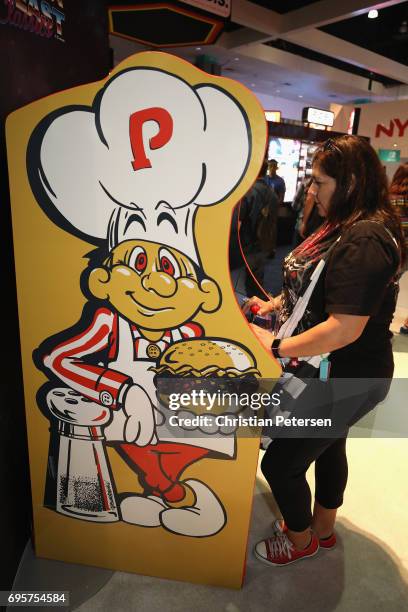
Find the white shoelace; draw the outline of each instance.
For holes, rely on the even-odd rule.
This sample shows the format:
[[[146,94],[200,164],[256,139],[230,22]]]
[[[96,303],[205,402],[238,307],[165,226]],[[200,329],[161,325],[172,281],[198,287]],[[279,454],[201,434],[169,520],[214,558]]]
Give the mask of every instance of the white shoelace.
[[[268,543],[270,552],[273,557],[285,555],[290,559],[292,558],[292,551],[294,550],[294,546],[285,533],[281,532],[280,533],[276,533],[275,537],[268,539]]]

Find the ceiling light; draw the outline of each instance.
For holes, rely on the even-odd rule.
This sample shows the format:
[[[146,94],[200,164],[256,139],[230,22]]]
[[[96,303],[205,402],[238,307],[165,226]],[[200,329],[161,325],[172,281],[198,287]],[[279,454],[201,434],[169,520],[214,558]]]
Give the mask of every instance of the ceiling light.
[[[395,144],[394,142],[393,147],[397,147],[398,146],[396,142]]]
[[[235,57],[234,59],[235,61],[239,61],[239,57]]]
[[[408,23],[406,20],[402,22],[398,30],[400,34],[407,34],[408,32]]]
[[[371,9],[368,13],[368,18],[370,19],[374,19],[378,17],[378,10],[374,9]]]
[[[299,94],[301,95],[298,95],[298,98],[303,98],[303,95]]]
[[[200,51],[201,49],[201,47],[196,47],[196,51]]]

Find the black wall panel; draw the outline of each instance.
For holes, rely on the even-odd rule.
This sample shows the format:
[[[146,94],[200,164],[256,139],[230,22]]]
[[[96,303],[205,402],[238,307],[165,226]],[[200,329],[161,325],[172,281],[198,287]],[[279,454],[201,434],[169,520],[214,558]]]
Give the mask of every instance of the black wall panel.
[[[31,507],[20,356],[14,268],[7,172],[4,120],[7,114],[32,101],[72,86],[104,78],[110,69],[110,57],[108,39],[107,12],[105,0],[49,0],[45,3],[26,0],[0,0],[0,115],[1,119],[0,138],[0,199],[2,327],[1,339],[0,450],[0,516],[1,564],[2,568],[0,589],[7,589],[11,587],[21,554],[30,535],[31,521]],[[27,256],[27,265],[35,265],[35,253]],[[34,11],[36,6],[42,7],[39,12]]]

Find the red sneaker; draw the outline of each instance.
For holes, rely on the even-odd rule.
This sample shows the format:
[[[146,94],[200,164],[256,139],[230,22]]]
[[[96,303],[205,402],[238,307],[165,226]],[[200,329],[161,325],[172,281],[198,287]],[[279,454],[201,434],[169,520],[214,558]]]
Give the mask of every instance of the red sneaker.
[[[336,546],[336,542],[337,542],[335,533],[333,532],[329,537],[325,538],[319,538],[319,544],[320,548],[328,549],[332,549]],[[287,527],[283,520],[284,519],[276,519],[273,524],[274,532],[281,532],[286,533]]]
[[[336,545],[336,536],[334,532],[328,537],[326,538],[320,538],[319,541],[320,548],[331,549],[333,549]]]
[[[255,547],[254,552],[257,558],[269,565],[278,566],[288,565],[298,560],[313,556],[319,551],[319,541],[315,534],[311,531],[311,540],[309,544],[305,549],[301,550],[296,549],[292,542],[290,541],[285,532],[277,532],[271,537],[258,543]]]

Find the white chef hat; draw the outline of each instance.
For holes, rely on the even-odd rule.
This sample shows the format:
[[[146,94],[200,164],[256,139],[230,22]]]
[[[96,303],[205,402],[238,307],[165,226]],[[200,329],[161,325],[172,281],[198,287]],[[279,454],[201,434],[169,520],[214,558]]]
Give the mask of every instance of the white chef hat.
[[[97,95],[92,107],[80,106],[65,107],[46,117],[33,132],[28,148],[28,171],[33,191],[48,215],[69,231],[96,244],[108,238],[110,247],[126,239],[135,238],[153,241],[177,248],[198,263],[198,257],[194,237],[194,218],[197,207],[217,204],[226,198],[238,185],[244,176],[251,155],[251,137],[247,115],[240,105],[227,91],[208,83],[192,86],[181,78],[156,68],[141,67],[124,70],[113,77]]]

